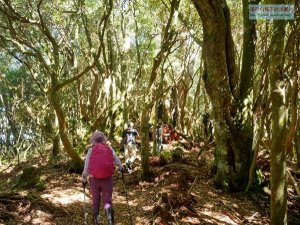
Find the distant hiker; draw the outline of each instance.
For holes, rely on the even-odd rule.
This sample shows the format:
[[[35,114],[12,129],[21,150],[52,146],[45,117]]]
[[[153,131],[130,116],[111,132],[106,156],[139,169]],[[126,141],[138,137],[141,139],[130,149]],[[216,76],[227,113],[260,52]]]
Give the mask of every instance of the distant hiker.
[[[125,161],[127,169],[128,172],[131,173],[133,169],[133,163],[136,158],[137,158],[137,154],[136,137],[139,136],[139,135],[136,129],[133,128],[133,124],[134,123],[130,122],[127,124],[127,128],[123,131],[122,136],[122,142],[124,146],[125,156]]]
[[[83,185],[86,185],[88,176],[89,176],[90,190],[91,190],[93,215],[95,225],[100,225],[100,216],[99,211],[101,198],[102,198],[103,206],[106,212],[107,219],[108,221],[108,225],[114,225],[114,217],[112,205],[113,180],[114,164],[116,164],[121,172],[123,172],[123,167],[118,157],[112,147],[107,144],[107,138],[103,133],[99,131],[95,131],[90,139],[92,146],[88,151],[85,162],[84,169],[82,175],[82,179]]]

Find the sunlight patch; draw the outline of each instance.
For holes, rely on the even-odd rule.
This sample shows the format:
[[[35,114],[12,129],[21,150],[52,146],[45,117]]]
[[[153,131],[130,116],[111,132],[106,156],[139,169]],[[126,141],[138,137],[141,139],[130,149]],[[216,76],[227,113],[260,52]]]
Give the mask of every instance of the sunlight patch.
[[[141,208],[145,211],[151,211],[152,212],[155,206],[156,205],[152,205],[150,206],[145,206]]]
[[[65,205],[70,204],[76,202],[82,202],[84,201],[84,197],[83,193],[70,189],[72,190],[55,190],[49,193],[41,195],[42,198],[46,199],[54,204],[60,204]]]
[[[227,224],[237,225],[237,223],[233,221],[230,217],[225,214],[221,213],[212,212],[208,211],[204,212],[201,213],[211,218]]]
[[[113,193],[113,196],[114,202],[123,204],[127,204],[126,199],[125,197],[117,194]]]
[[[148,219],[147,219],[143,217],[136,217],[134,223],[136,225],[140,225],[149,224],[149,223]]]
[[[200,220],[198,218],[192,217],[186,217],[181,220],[181,221],[185,223],[192,224],[200,224]]]
[[[38,224],[42,224],[46,225],[47,224],[51,224],[44,221],[48,220],[51,216],[51,215],[43,211],[39,210],[34,210],[36,211],[31,212],[31,215],[27,216],[24,220],[25,223]]]

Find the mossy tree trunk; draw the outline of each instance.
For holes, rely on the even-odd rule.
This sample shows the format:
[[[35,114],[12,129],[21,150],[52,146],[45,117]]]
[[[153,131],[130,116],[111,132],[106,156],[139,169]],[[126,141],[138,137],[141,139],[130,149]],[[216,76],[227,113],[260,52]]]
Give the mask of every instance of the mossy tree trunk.
[[[61,106],[60,100],[61,98],[57,92],[53,90],[49,92],[49,100],[53,107],[55,111],[58,121],[59,127],[58,125],[59,131],[59,135],[64,147],[64,149],[68,155],[69,155],[72,160],[73,163],[76,170],[80,170],[83,166],[83,162],[78,153],[74,150],[71,142],[68,135],[67,124],[63,110]]]
[[[286,153],[287,127],[287,111],[285,99],[286,99],[284,88],[285,88],[284,77],[282,76],[283,64],[283,55],[285,32],[286,21],[282,20],[274,20],[272,37],[270,45],[270,56],[269,73],[270,87],[271,109],[271,163],[270,167],[271,175],[271,225],[282,225],[287,224],[287,197],[286,174]],[[278,0],[279,1],[274,0],[273,4],[284,4],[286,1]]]
[[[243,100],[248,98],[249,100],[250,95],[251,87],[253,87],[254,70],[254,66],[256,46],[255,44],[256,38],[256,21],[254,20],[249,20],[249,4],[257,4],[261,1],[259,0],[243,0],[243,46],[242,59],[241,74],[240,90],[239,88],[240,94],[240,99]]]
[[[58,133],[55,133],[53,139],[52,143],[53,142],[52,146],[53,144],[52,151],[52,157],[54,158],[58,156],[59,156],[59,155],[61,152],[60,137]]]
[[[230,21],[230,13],[225,1],[218,0],[208,1],[192,0],[193,3],[201,19],[203,26],[203,53],[205,71],[204,76],[205,87],[211,101],[212,107],[212,114],[214,121],[216,148],[215,157],[216,170],[215,183],[217,186],[230,191],[240,191],[245,189],[248,179],[248,175],[252,157],[251,147],[253,138],[251,114],[246,115],[242,113],[245,106],[241,106],[240,102],[245,102],[239,97],[238,84],[239,83],[234,53],[234,45],[231,32]],[[249,84],[243,92],[248,93]]]
[[[262,129],[264,118],[252,117],[255,112],[251,112],[253,108],[253,102],[256,97],[254,93],[254,67],[256,47],[256,20],[249,20],[249,4],[258,4],[261,0],[242,0],[243,8],[243,44],[242,61],[240,77],[239,101],[239,107],[242,112],[244,112],[244,117],[248,118],[245,120],[247,121],[244,125],[249,133],[248,136],[251,137],[252,135],[252,151],[251,156],[252,160],[252,164],[249,170],[249,174],[248,183],[246,189],[247,191],[251,187],[253,182],[256,168],[256,160],[258,152],[259,142],[263,133],[263,129]],[[247,117],[245,114],[248,114]]]

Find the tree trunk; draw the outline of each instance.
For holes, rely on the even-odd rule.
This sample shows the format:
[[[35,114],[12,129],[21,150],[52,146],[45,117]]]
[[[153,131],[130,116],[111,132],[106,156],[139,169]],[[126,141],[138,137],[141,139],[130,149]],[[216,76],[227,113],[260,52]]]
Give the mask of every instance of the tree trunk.
[[[179,120],[180,130],[184,133],[188,133],[188,132],[185,128],[185,114],[186,110],[185,109],[188,93],[189,90],[187,86],[184,82],[185,81],[181,81],[179,87],[178,86],[179,92],[179,102],[178,106],[179,110]],[[184,74],[183,76],[185,76]]]
[[[283,61],[283,55],[285,31],[286,22],[282,20],[274,20],[273,31],[270,47],[270,57],[269,72],[271,99],[271,163],[270,167],[271,175],[271,225],[282,225],[287,224],[287,196],[286,173],[286,149],[287,127],[287,116],[285,104],[285,91],[280,90],[285,87],[284,83],[284,79],[282,75]],[[273,1],[277,4],[284,4],[286,1]]]
[[[239,100],[243,100],[250,97],[250,92],[253,85],[254,70],[255,52],[256,48],[255,44],[256,36],[255,20],[249,20],[249,4],[256,4],[260,1],[259,0],[251,1],[247,0],[243,0],[243,43],[242,62],[241,73],[240,92]]]
[[[177,128],[178,120],[178,91],[176,87],[177,86],[173,86],[171,90],[171,111],[172,109],[171,114],[171,123],[174,129]]]
[[[287,145],[286,149],[288,155],[292,155],[293,151],[293,140],[296,134],[299,127],[298,105],[299,97],[298,99],[300,78],[299,76],[300,66],[299,61],[300,63],[300,36],[299,31],[294,30],[297,28],[294,28],[291,32],[286,42],[284,57],[287,62],[292,62],[285,67],[285,69],[289,75],[290,80],[290,84],[288,90],[287,97],[288,95],[288,105],[290,112],[289,125],[287,139]]]
[[[68,135],[65,117],[64,113],[60,103],[60,98],[59,94],[55,91],[52,90],[50,93],[49,100],[54,108],[58,120],[59,132],[60,138],[64,147],[64,149],[66,152],[70,157],[71,158],[74,165],[76,171],[80,171],[83,167],[83,162],[76,151],[74,150],[70,141]]]
[[[150,121],[149,114],[149,110],[151,110],[152,106],[149,104],[147,104],[142,112],[141,119],[141,151],[142,171],[142,179],[145,180],[149,179],[150,175],[149,156],[149,150],[150,152],[149,145],[149,119]]]
[[[54,158],[58,156],[61,151],[60,144],[60,137],[58,134],[54,136],[53,141],[52,156]]]
[[[299,132],[296,132],[294,139],[295,144],[295,148],[297,160],[297,166],[299,170],[300,168],[300,149],[299,136]]]
[[[192,0],[202,20],[204,37],[203,42],[203,53],[205,69],[205,73],[203,77],[206,90],[210,98],[212,105],[212,114],[214,121],[216,147],[215,152],[216,157],[215,161],[217,172],[215,178],[215,182],[216,186],[232,191],[243,191],[247,184],[252,155],[251,149],[253,133],[252,135],[252,125],[248,123],[249,118],[241,116],[238,109],[237,92],[237,78],[234,54],[234,46],[231,33],[229,9],[223,1],[217,0],[212,1],[204,0],[206,1]]]
[[[250,146],[250,139],[252,139],[251,148],[252,152],[250,156],[253,160],[249,170],[249,180],[245,190],[247,190],[251,187],[254,177],[256,166],[256,160],[258,153],[259,142],[261,138],[263,131],[261,127],[263,125],[253,126],[253,114],[251,111],[253,108],[253,94],[251,94],[251,90],[253,92],[254,67],[256,46],[255,44],[256,36],[256,20],[249,20],[249,4],[258,4],[259,0],[251,0],[250,2],[247,0],[243,0],[243,43],[242,64],[240,77],[239,102],[239,111],[242,116],[244,125],[249,141]],[[253,132],[257,133],[254,141]],[[263,123],[263,117],[260,122]]]
[[[55,158],[61,153],[61,146],[60,142],[61,140],[59,134],[59,124],[58,119],[56,115],[54,115],[55,119],[55,122],[48,125],[51,127],[52,141],[53,144],[52,149],[52,157]],[[53,125],[54,129],[52,127]]]

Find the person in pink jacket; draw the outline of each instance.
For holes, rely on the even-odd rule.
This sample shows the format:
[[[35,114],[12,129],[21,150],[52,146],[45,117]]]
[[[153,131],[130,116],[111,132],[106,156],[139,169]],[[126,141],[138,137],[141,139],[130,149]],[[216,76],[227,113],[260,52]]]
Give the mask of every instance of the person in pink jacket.
[[[100,225],[100,216],[99,211],[101,198],[105,210],[108,222],[108,225],[114,225],[114,216],[112,204],[113,182],[113,176],[114,164],[116,164],[121,172],[123,172],[123,167],[120,160],[116,154],[113,148],[108,145],[106,136],[100,131],[95,131],[90,139],[92,146],[88,151],[85,162],[84,169],[82,175],[82,179],[83,185],[86,185],[88,177],[89,179],[90,187],[92,198],[92,202],[93,216],[95,225]]]

